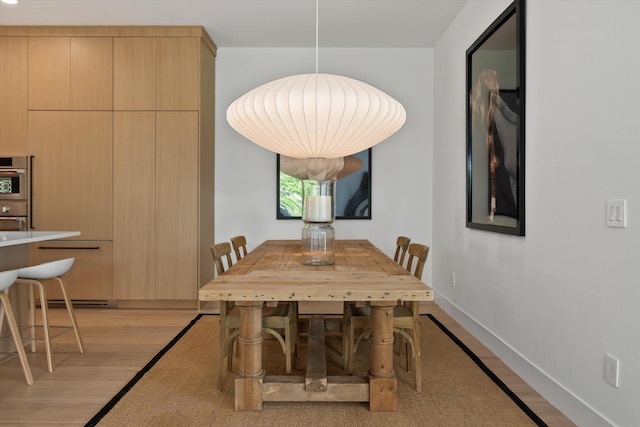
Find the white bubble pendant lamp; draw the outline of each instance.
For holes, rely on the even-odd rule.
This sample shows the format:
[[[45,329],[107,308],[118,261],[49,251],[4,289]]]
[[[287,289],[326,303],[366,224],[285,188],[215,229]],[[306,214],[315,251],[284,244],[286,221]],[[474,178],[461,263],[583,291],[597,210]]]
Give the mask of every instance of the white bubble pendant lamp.
[[[296,158],[336,158],[358,153],[384,140],[401,128],[406,119],[406,112],[400,103],[375,87],[354,79],[337,75],[316,73],[289,76],[259,86],[236,100],[227,108],[227,120],[234,129],[249,140],[273,152]]]

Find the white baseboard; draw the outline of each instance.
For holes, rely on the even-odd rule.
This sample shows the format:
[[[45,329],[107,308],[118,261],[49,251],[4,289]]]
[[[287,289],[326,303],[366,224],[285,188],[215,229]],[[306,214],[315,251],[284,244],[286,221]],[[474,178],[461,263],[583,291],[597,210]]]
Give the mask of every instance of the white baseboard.
[[[488,329],[449,300],[434,290],[435,302],[440,307],[478,340],[495,354],[528,384],[572,421],[581,427],[593,427],[614,426],[614,424],[565,388],[495,335]]]

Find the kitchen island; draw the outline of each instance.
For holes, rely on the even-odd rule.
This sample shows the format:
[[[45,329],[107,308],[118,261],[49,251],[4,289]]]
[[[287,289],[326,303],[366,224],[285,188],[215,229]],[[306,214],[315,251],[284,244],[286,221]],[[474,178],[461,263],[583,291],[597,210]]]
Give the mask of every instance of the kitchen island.
[[[26,267],[30,265],[29,260],[29,243],[62,239],[70,237],[79,236],[81,232],[75,231],[0,231],[0,271],[4,271]],[[13,310],[19,327],[21,328],[26,325],[27,320],[28,302],[28,297],[26,287],[10,287],[9,294]],[[13,343],[7,342],[0,342],[0,352],[8,351],[12,351]],[[8,326],[3,321],[3,327],[0,332],[0,336],[4,336],[8,334]]]
[[[79,231],[0,231],[0,248],[42,241],[53,240],[81,235]]]

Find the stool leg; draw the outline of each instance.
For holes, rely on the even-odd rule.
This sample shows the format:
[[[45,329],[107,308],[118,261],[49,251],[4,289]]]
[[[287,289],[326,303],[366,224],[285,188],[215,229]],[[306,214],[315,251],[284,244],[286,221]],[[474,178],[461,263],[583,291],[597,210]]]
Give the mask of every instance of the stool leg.
[[[27,384],[31,386],[34,382],[22,341],[19,334],[19,330],[16,323],[13,311],[7,294],[0,292],[0,300],[4,309],[4,313],[6,316],[19,356]]]
[[[83,343],[77,322],[74,311],[73,306],[66,293],[63,281],[60,277],[55,277],[59,284],[65,303],[68,312],[70,317],[73,328],[79,347],[80,353],[84,353],[84,347]]]
[[[53,367],[50,336],[49,332],[48,315],[48,300],[46,296],[46,291],[43,284],[41,282],[34,280],[28,280],[27,282],[33,285],[38,287],[40,295],[41,311],[45,345],[46,352],[47,358],[48,372],[53,373]]]
[[[29,320],[29,330],[31,341],[31,352],[36,352],[36,317],[35,296],[34,285],[29,285],[29,308],[28,312]]]
[[[2,330],[4,319],[4,305],[0,304],[0,333]],[[8,296],[8,289],[5,289],[3,292]]]

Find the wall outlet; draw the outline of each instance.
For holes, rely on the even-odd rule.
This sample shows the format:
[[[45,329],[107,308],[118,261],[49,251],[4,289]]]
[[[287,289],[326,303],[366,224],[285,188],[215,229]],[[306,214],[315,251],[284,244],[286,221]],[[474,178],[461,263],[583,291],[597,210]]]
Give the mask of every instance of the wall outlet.
[[[453,272],[451,272],[450,279],[450,283],[452,287],[455,287],[456,285],[456,280],[455,273]]]
[[[605,354],[604,374],[604,378],[606,382],[614,386],[615,387],[619,387],[619,360],[609,355]]]

